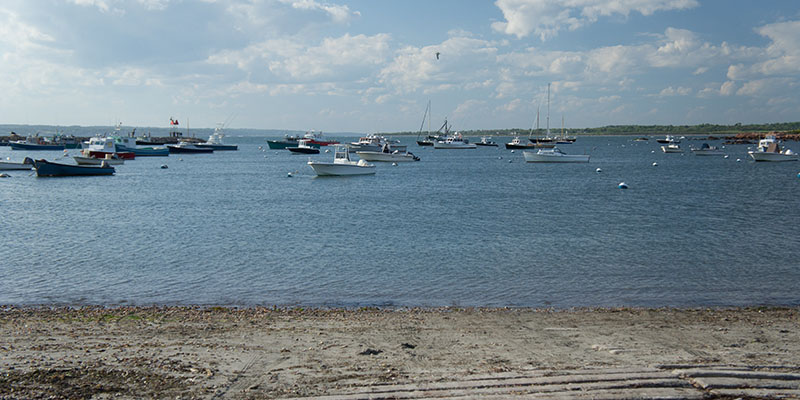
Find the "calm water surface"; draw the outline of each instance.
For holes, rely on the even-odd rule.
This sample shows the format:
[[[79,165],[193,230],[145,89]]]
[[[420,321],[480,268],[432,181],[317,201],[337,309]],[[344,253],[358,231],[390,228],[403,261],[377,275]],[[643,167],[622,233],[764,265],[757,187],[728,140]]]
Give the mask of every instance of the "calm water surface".
[[[727,146],[728,158],[661,153],[655,141],[637,142],[621,137],[582,137],[574,144],[560,146],[567,153],[592,153],[590,164],[525,164],[521,152],[489,147],[472,150],[436,150],[416,147],[412,138],[402,139],[423,161],[401,165],[378,164],[376,176],[316,178],[306,163],[308,157],[267,149],[266,138],[227,138],[240,146],[240,151],[137,159],[118,167],[115,177],[36,178],[27,172],[10,172],[11,178],[0,179],[0,304],[201,305],[408,306],[656,306],[800,305],[800,208],[798,204],[800,163],[755,163],[747,161],[746,146]],[[21,152],[0,146],[0,157],[20,161],[26,154],[53,160],[61,152]],[[684,140],[683,148],[702,143]],[[332,159],[332,154],[322,154],[314,159]],[[630,189],[616,188],[624,180]]]

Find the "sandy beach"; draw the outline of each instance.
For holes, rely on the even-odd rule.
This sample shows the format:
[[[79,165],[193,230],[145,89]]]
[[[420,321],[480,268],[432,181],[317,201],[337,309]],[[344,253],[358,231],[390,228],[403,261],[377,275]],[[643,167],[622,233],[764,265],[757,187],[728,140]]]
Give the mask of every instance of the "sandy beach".
[[[750,374],[745,377],[786,383],[748,394],[753,397],[790,397],[800,395],[800,321],[797,308],[695,309],[610,309],[561,311],[522,309],[342,309],[198,308],[29,308],[3,307],[0,312],[0,398],[267,398],[329,396],[339,398],[422,397],[524,396],[535,397],[547,385],[561,385],[575,396],[604,397],[586,394],[592,380],[583,378],[581,391],[575,391],[575,377],[590,373],[623,374],[626,382],[632,379],[660,379],[686,398],[729,398],[702,385],[702,380],[688,372],[704,368]],[[595,393],[615,398],[620,389]],[[553,376],[572,377],[557,383]],[[649,386],[636,383],[631,390]]]

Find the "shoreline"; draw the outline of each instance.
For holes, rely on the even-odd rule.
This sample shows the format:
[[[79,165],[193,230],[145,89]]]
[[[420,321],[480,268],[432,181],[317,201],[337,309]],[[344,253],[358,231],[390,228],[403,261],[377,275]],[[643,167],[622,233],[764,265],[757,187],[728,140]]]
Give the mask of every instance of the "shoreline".
[[[351,396],[380,387],[385,390],[461,385],[480,380],[535,379],[595,371],[624,371],[628,374],[665,374],[677,368],[747,368],[765,373],[800,374],[800,307],[590,308],[564,310],[523,308],[324,308],[311,308],[187,306],[114,307],[86,306],[69,307],[0,305],[0,398],[82,398],[89,397],[269,398],[332,395]],[[469,390],[484,390],[493,385],[482,383]]]

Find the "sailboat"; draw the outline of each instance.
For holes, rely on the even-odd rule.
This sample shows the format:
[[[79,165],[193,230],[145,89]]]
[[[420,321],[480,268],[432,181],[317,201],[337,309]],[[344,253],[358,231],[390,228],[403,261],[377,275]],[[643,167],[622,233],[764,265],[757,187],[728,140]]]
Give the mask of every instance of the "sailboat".
[[[423,119],[417,138],[416,143],[420,146],[434,146],[434,141],[438,139],[438,136],[431,136],[430,133],[430,115],[429,117],[430,112],[431,104],[429,100],[424,114]],[[426,119],[427,117],[428,123],[428,132],[423,140],[420,138]]]
[[[546,131],[546,136],[544,137],[529,138],[529,140],[537,145],[537,147],[553,147],[553,144],[556,140],[551,135],[549,124],[550,108],[550,83],[548,83],[547,96],[547,108]],[[537,132],[538,130],[538,109],[537,111]]]
[[[527,151],[523,151],[523,156],[527,163],[581,163],[589,162],[590,157],[588,154],[580,155],[573,155],[567,154],[554,146],[549,146],[549,148],[544,148],[537,151],[539,152]],[[550,137],[549,116],[550,84],[548,84],[548,94],[547,98],[548,102],[547,129],[547,137],[554,141],[557,139]],[[562,126],[561,135],[563,138],[564,124],[564,119],[562,115]]]

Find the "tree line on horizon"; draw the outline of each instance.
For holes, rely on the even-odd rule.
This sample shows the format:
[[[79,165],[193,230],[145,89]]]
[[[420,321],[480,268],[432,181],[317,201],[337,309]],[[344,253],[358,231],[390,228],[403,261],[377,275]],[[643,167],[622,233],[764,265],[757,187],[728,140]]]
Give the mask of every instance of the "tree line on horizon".
[[[743,124],[739,123],[732,125],[704,124],[694,125],[612,125],[594,128],[576,128],[564,129],[571,135],[698,135],[734,135],[739,133],[758,132],[771,132],[776,131],[792,133],[800,133],[800,122],[784,122],[782,123],[752,124]],[[510,129],[460,130],[462,134],[472,136],[498,135],[503,136],[526,135],[531,132],[535,135],[544,135],[544,129],[517,128]],[[393,133],[397,135],[416,135],[420,132],[405,131]],[[551,134],[556,134],[560,132],[560,128],[551,128]]]

